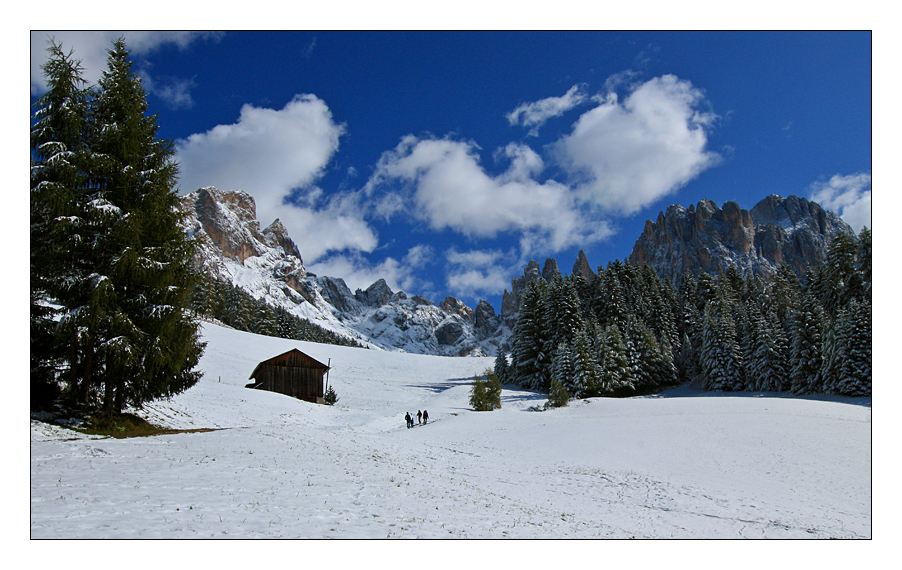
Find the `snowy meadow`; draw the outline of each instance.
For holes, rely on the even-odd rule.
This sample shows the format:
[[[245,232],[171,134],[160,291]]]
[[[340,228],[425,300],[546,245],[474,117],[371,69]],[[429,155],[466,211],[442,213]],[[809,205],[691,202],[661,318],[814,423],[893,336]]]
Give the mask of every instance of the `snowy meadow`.
[[[205,430],[129,439],[95,438],[31,420],[30,538],[481,538],[555,539],[572,538],[871,538],[871,398],[792,398],[776,394],[702,392],[683,387],[645,398],[573,400],[568,407],[538,412],[547,395],[505,386],[500,411],[473,412],[467,400],[473,376],[492,365],[492,358],[448,358],[323,345],[264,337],[204,323],[203,336],[208,345],[199,366],[205,375],[197,385],[177,397],[148,405],[138,413],[156,425],[183,430]],[[256,363],[296,347],[323,362],[331,360],[330,384],[340,397],[336,406],[322,406],[244,387]],[[426,409],[431,422],[407,430],[403,415]]]

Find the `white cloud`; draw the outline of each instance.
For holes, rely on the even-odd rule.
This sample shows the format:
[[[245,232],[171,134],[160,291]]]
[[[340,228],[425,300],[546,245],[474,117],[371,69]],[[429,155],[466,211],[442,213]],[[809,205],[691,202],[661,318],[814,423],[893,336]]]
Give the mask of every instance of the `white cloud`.
[[[404,265],[412,269],[418,269],[427,265],[435,256],[434,249],[430,246],[420,244],[409,249],[407,254],[404,259]]]
[[[553,181],[539,182],[532,178],[542,170],[542,161],[534,151],[522,145],[509,145],[499,153],[512,161],[508,170],[497,176],[489,175],[479,163],[476,145],[469,142],[434,138],[422,139],[409,135],[393,150],[383,154],[365,190],[370,196],[378,189],[399,181],[406,187],[401,191],[390,190],[374,199],[376,210],[387,219],[399,212],[406,212],[427,223],[435,230],[450,229],[472,238],[492,238],[503,232],[518,232],[531,235],[529,242],[553,251],[572,245],[591,243],[609,235],[606,225],[589,221],[576,197],[566,185]]]
[[[172,109],[187,109],[194,106],[194,102],[190,91],[197,86],[193,78],[185,79],[174,77],[153,77],[143,71],[139,74],[146,92],[151,93],[168,104]]]
[[[424,295],[433,294],[434,285],[421,277],[419,270],[433,257],[433,249],[425,245],[418,245],[409,249],[407,254],[400,261],[392,257],[387,257],[378,263],[373,264],[358,252],[345,253],[331,255],[315,263],[307,264],[308,271],[318,275],[341,276],[352,291],[359,289],[364,290],[379,279],[384,279],[393,291],[402,291]]]
[[[859,173],[850,175],[835,175],[825,182],[821,181],[813,183],[809,186],[809,193],[811,200],[836,213],[858,233],[865,226],[872,227],[871,208],[871,173]]]
[[[314,262],[332,252],[347,250],[367,252],[373,252],[378,244],[378,236],[374,229],[364,220],[359,195],[350,193],[325,196],[317,189],[316,198],[306,198],[303,205],[285,204],[262,209],[257,205],[258,219],[265,225],[275,218],[279,218],[297,244],[306,263]]]
[[[258,217],[263,225],[276,218],[280,219],[298,244],[305,261],[313,262],[330,252],[345,249],[373,251],[378,243],[377,235],[363,218],[363,207],[360,193],[340,193],[327,196],[318,188],[308,188],[319,178],[337,150],[344,126],[335,123],[327,105],[314,95],[297,95],[280,110],[244,105],[236,123],[217,126],[204,133],[195,134],[176,142],[176,157],[181,166],[180,185],[184,193],[209,185],[222,189],[241,189],[253,195],[256,201]]]
[[[534,102],[521,104],[513,111],[507,114],[506,117],[512,126],[520,125],[530,128],[529,134],[537,137],[539,128],[548,120],[561,115],[565,112],[588,100],[582,85],[574,85],[566,94],[560,97],[550,97]]]
[[[555,155],[570,173],[583,199],[593,202],[610,213],[632,214],[661,198],[674,192],[720,160],[718,154],[706,150],[708,129],[716,118],[713,113],[700,109],[704,103],[704,95],[689,82],[669,74],[637,85],[621,104],[613,91],[595,99],[599,104],[581,116],[573,126],[572,132],[554,144]]]
[[[510,165],[507,171],[503,173],[499,179],[503,182],[507,182],[514,181],[526,183],[531,181],[543,171],[545,167],[544,162],[540,156],[527,146],[519,143],[509,143],[508,145],[496,151],[495,156],[496,162],[505,159],[510,160]]]
[[[462,297],[472,297],[481,294],[496,294],[505,288],[509,281],[509,276],[515,273],[515,267],[503,264],[504,260],[516,259],[516,256],[495,250],[473,250],[461,252],[453,247],[444,253],[448,263],[446,269],[446,282],[449,289],[453,294]]]
[[[84,77],[91,85],[100,79],[102,71],[106,69],[107,52],[112,46],[112,42],[121,36],[125,38],[126,44],[133,56],[144,55],[163,45],[172,44],[183,50],[199,39],[217,39],[221,34],[213,32],[165,31],[32,31],[30,43],[31,57],[31,94],[36,95],[46,91],[46,84],[40,66],[46,61],[48,41],[51,37],[62,45],[64,51],[74,50],[73,57],[81,61],[84,68]]]

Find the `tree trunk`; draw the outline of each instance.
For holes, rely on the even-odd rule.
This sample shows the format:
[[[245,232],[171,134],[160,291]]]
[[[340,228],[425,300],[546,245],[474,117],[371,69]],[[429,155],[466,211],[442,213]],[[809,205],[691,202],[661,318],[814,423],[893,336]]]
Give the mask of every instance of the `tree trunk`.
[[[91,385],[93,377],[94,343],[94,333],[90,332],[87,338],[87,342],[85,348],[85,353],[82,376],[82,383],[79,396],[79,402],[86,406],[89,402]]]

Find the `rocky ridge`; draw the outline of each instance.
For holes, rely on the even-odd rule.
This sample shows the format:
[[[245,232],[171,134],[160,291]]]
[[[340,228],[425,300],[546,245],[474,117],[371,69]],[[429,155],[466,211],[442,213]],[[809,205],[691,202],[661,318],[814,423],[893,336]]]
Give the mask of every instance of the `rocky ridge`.
[[[382,278],[363,290],[351,291],[342,278],[309,274],[302,262],[300,251],[278,219],[261,231],[253,197],[242,191],[223,191],[207,186],[181,198],[181,208],[185,215],[186,234],[201,243],[195,264],[209,275],[229,281],[273,306],[278,306],[328,329],[373,347],[391,350],[451,356],[494,355],[510,332],[488,302],[482,300],[474,310],[453,297],[448,297],[438,305],[420,296],[392,290]]]
[[[656,223],[648,220],[629,257],[629,264],[652,266],[661,278],[676,283],[686,270],[697,276],[702,270],[715,275],[734,265],[744,274],[769,275],[785,262],[801,277],[807,267],[824,262],[830,240],[838,233],[854,235],[853,229],[834,213],[809,200],[795,196],[784,198],[771,194],[749,210],[741,209],[736,202],[728,201],[720,208],[711,200],[702,200],[695,206],[672,205],[658,215]]]
[[[801,278],[808,267],[822,263],[825,259],[830,241],[837,233],[854,234],[852,228],[833,212],[823,209],[819,204],[796,196],[782,197],[771,194],[749,210],[741,209],[736,202],[726,202],[721,209],[712,201],[704,200],[687,208],[674,204],[659,214],[656,222],[648,220],[628,259],[632,265],[651,265],[660,277],[677,285],[684,271],[697,275],[703,270],[711,274],[719,274],[734,264],[744,274],[768,275],[776,271],[781,263],[787,263]],[[511,290],[505,289],[502,300],[501,317],[506,326],[513,330],[523,295],[531,283],[541,278],[550,283],[559,272],[557,261],[549,257],[541,267],[537,261],[531,260],[524,269],[523,275],[511,279]],[[572,274],[581,274],[590,284],[596,277],[584,253],[580,251],[572,269]]]

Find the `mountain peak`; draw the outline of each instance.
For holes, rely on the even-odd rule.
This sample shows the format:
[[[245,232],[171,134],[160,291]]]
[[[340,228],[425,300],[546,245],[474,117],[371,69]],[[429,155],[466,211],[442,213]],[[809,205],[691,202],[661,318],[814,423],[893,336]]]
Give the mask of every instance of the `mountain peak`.
[[[675,204],[659,214],[656,222],[648,220],[629,257],[629,262],[635,265],[651,265],[662,278],[676,282],[686,270],[696,275],[702,271],[714,274],[722,272],[733,264],[745,274],[770,274],[785,262],[801,277],[808,267],[825,260],[828,243],[836,233],[853,234],[853,230],[834,213],[823,209],[820,205],[796,196],[783,197],[773,194],[764,198],[750,210],[744,210],[736,203],[728,200],[721,209],[713,201],[705,199],[687,209]]]
[[[421,296],[392,291],[384,279],[378,279],[364,291],[352,293],[342,278],[308,274],[302,263],[299,249],[279,219],[260,231],[253,197],[241,190],[223,191],[207,186],[181,198],[181,209],[185,214],[186,234],[200,242],[197,265],[211,276],[228,281],[259,299],[334,332],[359,341],[362,336],[368,338],[372,346],[391,350],[452,356],[494,354],[509,334],[488,303],[482,301],[476,311],[450,296],[438,306]]]

